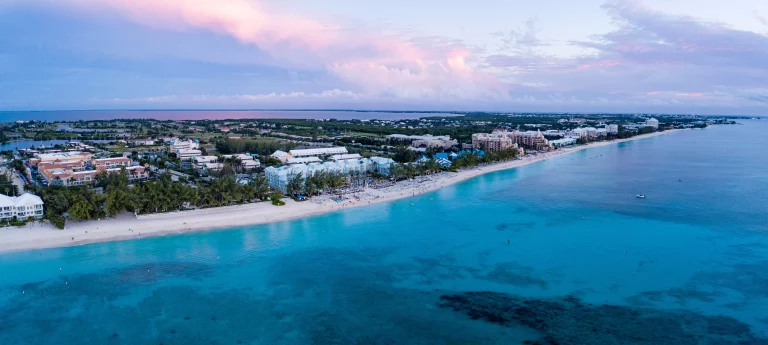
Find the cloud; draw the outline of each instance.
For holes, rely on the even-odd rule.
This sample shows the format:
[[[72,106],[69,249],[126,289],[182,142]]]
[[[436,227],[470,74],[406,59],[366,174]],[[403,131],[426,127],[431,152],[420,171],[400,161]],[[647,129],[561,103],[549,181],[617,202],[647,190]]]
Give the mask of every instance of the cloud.
[[[498,43],[493,48],[478,37],[478,47],[445,36],[420,36],[413,31],[387,27],[377,29],[314,14],[301,15],[284,2],[255,0],[0,0],[0,29],[24,33],[0,46],[0,79],[17,81],[0,83],[1,98],[36,102],[96,98],[95,104],[147,104],[151,105],[220,104],[310,104],[315,101],[324,104],[413,104],[427,106],[505,107],[558,105],[589,108],[616,107],[623,104],[632,109],[650,105],[677,107],[718,106],[765,106],[765,88],[768,71],[768,35],[741,30],[716,22],[659,12],[635,0],[610,1],[601,7],[615,27],[584,40],[568,42],[541,38],[559,28],[540,28],[533,18],[490,35]],[[34,9],[49,17],[23,17],[9,21],[14,9]],[[144,94],[175,95],[141,98]],[[84,67],[88,72],[69,73]]]
[[[566,93],[581,99],[599,99],[605,96],[631,103],[638,99],[650,102],[659,101],[692,105],[704,105],[725,101],[744,105],[763,98],[759,96],[741,97],[741,89],[765,87],[768,73],[768,36],[755,32],[738,30],[723,24],[685,16],[677,16],[659,12],[644,5],[638,0],[609,1],[602,6],[615,25],[615,30],[594,36],[588,41],[570,42],[574,46],[584,49],[585,53],[569,57],[562,57],[547,55],[530,47],[539,45],[539,40],[532,34],[517,34],[512,36],[526,38],[519,42],[506,38],[501,41],[503,45],[514,43],[523,45],[524,49],[511,49],[512,53],[490,55],[485,58],[485,68],[507,74],[506,80],[512,82],[511,93]]]
[[[274,4],[253,0],[59,0],[54,4],[40,0],[29,0],[35,3],[93,16],[101,15],[106,12],[146,26],[166,30],[205,30],[232,37],[244,44],[256,46],[271,56],[273,60],[286,66],[320,69],[324,69],[350,87],[375,95],[440,98],[453,97],[471,98],[500,93],[493,90],[497,85],[491,75],[480,73],[467,63],[472,51],[459,42],[431,37],[409,37],[390,35],[291,13]]]
[[[760,13],[756,10],[752,12],[756,20],[760,23],[765,26],[768,26],[768,19],[760,15]]]

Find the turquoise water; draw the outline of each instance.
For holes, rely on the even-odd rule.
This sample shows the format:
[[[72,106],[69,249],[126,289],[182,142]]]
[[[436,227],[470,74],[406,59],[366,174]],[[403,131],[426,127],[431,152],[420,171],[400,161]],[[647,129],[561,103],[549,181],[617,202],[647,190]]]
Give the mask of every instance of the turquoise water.
[[[768,122],[755,120],[739,125],[678,132],[642,140],[586,150],[517,169],[490,174],[414,198],[295,221],[192,234],[0,255],[0,344],[524,344],[768,344],[768,150]]]

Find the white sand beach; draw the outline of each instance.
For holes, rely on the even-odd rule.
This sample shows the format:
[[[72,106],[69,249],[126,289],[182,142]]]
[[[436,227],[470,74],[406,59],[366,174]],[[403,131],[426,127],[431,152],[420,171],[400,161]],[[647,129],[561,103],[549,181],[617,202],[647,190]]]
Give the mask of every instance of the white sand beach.
[[[350,199],[339,203],[327,197],[316,197],[309,201],[299,202],[286,200],[286,206],[274,206],[268,202],[208,209],[146,215],[136,217],[132,214],[123,214],[113,218],[76,223],[71,222],[65,230],[56,229],[51,224],[33,223],[24,227],[8,228],[0,228],[0,253],[14,251],[70,246],[98,242],[125,240],[157,236],[284,221],[332,212],[342,209],[362,206],[405,198],[433,191],[483,174],[522,166],[586,149],[666,134],[674,131],[664,131],[625,139],[603,142],[599,142],[533,155],[528,155],[519,160],[497,163],[464,170],[457,173],[444,172],[407,181],[402,181],[389,187],[378,189],[367,189],[361,192],[344,195]]]

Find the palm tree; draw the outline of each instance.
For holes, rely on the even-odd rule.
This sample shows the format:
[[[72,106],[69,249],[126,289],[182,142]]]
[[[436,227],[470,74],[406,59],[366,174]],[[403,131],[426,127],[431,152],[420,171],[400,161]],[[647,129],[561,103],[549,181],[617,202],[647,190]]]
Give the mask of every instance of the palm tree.
[[[298,194],[302,192],[303,184],[302,173],[298,173],[289,177],[286,187],[286,191],[289,196],[295,198]]]
[[[253,187],[255,191],[255,196],[262,200],[266,200],[269,196],[269,185],[266,176],[261,174],[253,178],[250,183]]]

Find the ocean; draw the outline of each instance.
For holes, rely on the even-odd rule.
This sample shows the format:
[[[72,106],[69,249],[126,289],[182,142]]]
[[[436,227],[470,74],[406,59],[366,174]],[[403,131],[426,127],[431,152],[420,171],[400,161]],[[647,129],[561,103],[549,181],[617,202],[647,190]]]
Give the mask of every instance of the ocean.
[[[287,222],[173,236],[25,252],[0,254],[0,344],[591,344],[768,344],[768,150],[768,121],[740,119],[741,125],[713,126],[703,130],[685,130],[645,139],[585,150],[511,170],[492,173],[416,197]]]

